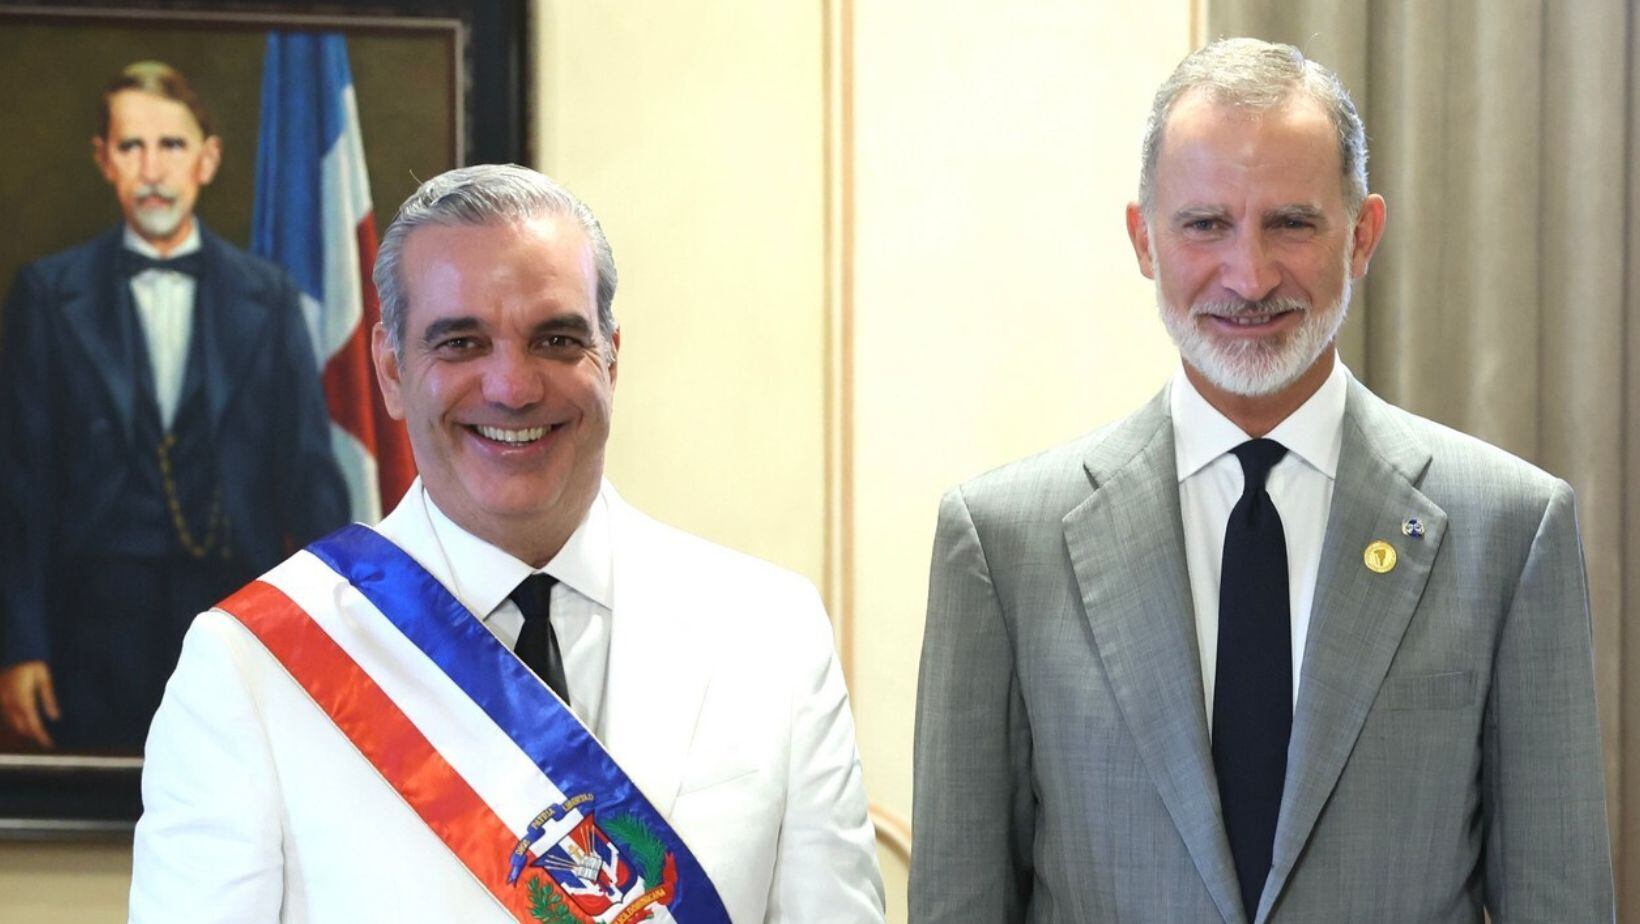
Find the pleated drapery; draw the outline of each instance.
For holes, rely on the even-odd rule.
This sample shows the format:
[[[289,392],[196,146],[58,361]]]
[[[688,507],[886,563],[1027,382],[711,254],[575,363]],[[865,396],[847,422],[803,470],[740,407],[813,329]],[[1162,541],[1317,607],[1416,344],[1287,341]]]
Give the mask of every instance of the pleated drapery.
[[[1640,92],[1640,55],[1636,54],[1637,6],[1630,0],[1304,0],[1208,0],[1208,36],[1247,35],[1291,43],[1339,73],[1357,102],[1369,133],[1371,188],[1388,202],[1388,229],[1340,342],[1343,359],[1376,393],[1400,406],[1483,438],[1569,480],[1576,491],[1591,590],[1598,688],[1620,919],[1640,921],[1640,306]]]

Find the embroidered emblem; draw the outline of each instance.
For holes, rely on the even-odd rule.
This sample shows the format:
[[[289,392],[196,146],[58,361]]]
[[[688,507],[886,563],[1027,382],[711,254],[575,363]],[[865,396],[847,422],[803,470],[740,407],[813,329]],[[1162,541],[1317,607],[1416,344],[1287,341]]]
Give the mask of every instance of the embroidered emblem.
[[[635,924],[651,920],[656,910],[666,908],[676,894],[678,876],[674,859],[658,833],[636,814],[618,814],[599,822],[591,808],[592,794],[582,793],[539,813],[513,848],[507,882],[515,887],[526,866],[546,871],[527,880],[532,916],[542,924]],[[537,856],[531,860],[531,848],[546,835],[546,827],[555,822],[574,822]]]

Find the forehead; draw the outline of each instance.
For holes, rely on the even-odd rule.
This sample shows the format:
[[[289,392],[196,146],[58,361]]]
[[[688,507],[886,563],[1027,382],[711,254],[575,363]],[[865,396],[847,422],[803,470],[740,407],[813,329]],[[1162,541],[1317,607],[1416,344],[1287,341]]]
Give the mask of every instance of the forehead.
[[[406,236],[401,257],[409,313],[412,317],[459,314],[482,318],[494,312],[556,313],[575,311],[592,317],[596,298],[596,266],[590,242],[575,220],[558,216],[540,216],[526,221],[473,225],[426,225],[413,230]]]
[[[1182,205],[1178,200],[1264,198],[1322,206],[1343,202],[1342,164],[1335,131],[1321,103],[1302,92],[1277,108],[1258,112],[1219,103],[1199,90],[1179,99],[1165,123],[1156,169],[1157,193],[1163,209]],[[1195,204],[1226,204],[1209,201]]]
[[[109,100],[109,133],[111,137],[149,132],[200,137],[202,132],[191,111],[183,103],[137,89],[126,89],[115,93]]]

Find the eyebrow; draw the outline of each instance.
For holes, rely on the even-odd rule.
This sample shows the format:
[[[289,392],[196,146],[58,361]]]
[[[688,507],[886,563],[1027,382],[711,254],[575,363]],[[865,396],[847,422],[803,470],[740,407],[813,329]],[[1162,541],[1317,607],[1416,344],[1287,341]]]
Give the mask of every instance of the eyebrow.
[[[532,328],[532,336],[541,336],[554,333],[571,333],[591,336],[592,326],[582,314],[574,312],[565,312],[543,319]],[[484,325],[474,316],[456,316],[436,319],[427,325],[422,336],[423,342],[429,344],[451,334],[469,333],[481,330]]]
[[[1180,209],[1173,214],[1173,219],[1175,223],[1183,224],[1204,219],[1217,220],[1228,220],[1228,212],[1225,208],[1217,206],[1187,206]]]
[[[443,337],[453,333],[465,333],[479,330],[481,326],[480,322],[474,317],[468,316],[460,316],[436,319],[425,328],[422,337],[423,342],[429,344]]]
[[[1304,220],[1319,224],[1325,222],[1326,216],[1322,210],[1312,205],[1306,204],[1292,204],[1272,209],[1265,215],[1268,221]]]
[[[592,328],[585,316],[577,312],[565,312],[545,319],[536,325],[532,333],[537,336],[555,333],[569,333],[587,335],[592,334]]]

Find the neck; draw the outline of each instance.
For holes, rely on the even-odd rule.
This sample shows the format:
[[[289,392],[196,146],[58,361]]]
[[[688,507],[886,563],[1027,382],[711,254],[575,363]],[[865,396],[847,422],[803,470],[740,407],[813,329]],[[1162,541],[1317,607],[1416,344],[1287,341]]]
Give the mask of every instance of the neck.
[[[1215,385],[1186,361],[1184,367],[1185,375],[1207,402],[1252,438],[1260,438],[1266,435],[1314,395],[1330,375],[1336,360],[1336,348],[1330,344],[1312,365],[1293,382],[1281,390],[1272,394],[1252,396],[1231,393]]]
[[[592,492],[582,497],[561,497],[548,515],[541,512],[523,513],[505,517],[478,515],[458,503],[442,503],[429,491],[426,496],[456,526],[536,569],[540,569],[557,556],[584,521],[597,498],[598,486],[595,482]]]

